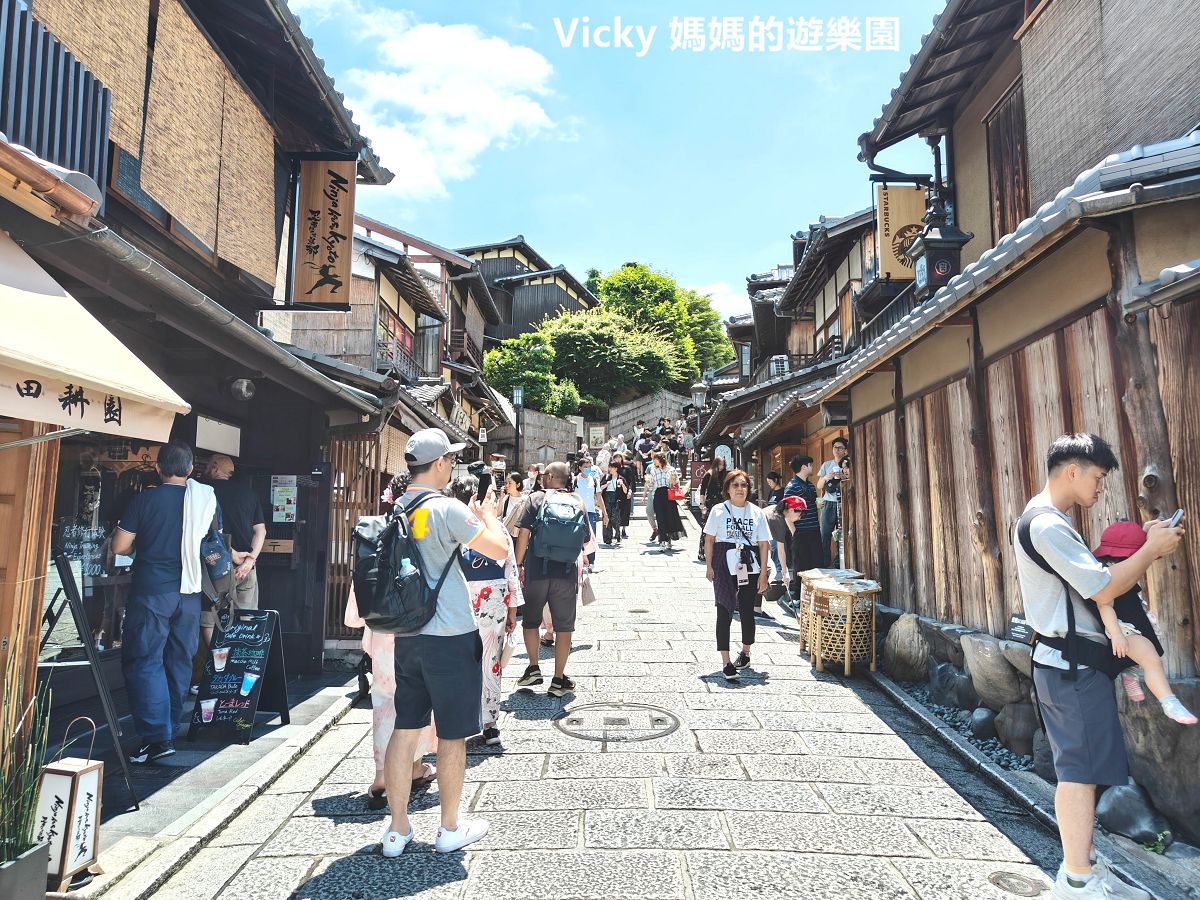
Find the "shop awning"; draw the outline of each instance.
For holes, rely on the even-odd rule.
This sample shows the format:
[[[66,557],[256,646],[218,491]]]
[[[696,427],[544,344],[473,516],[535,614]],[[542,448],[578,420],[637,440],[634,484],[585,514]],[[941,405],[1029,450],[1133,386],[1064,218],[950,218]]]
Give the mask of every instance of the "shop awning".
[[[0,231],[0,365],[0,415],[100,433],[158,441],[168,441],[175,414],[187,414],[191,407],[106,329],[5,233]]]

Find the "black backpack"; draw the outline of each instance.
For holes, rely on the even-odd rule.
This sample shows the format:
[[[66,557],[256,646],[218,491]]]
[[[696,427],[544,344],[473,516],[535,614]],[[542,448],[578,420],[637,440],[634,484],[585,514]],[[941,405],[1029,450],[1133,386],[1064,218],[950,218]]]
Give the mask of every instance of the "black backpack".
[[[532,529],[533,540],[531,550],[534,557],[542,560],[544,575],[550,561],[573,565],[578,559],[587,541],[589,530],[588,517],[581,500],[576,496],[565,491],[550,490],[545,492]]]
[[[437,494],[428,491],[406,507],[398,503],[394,514],[360,518],[354,530],[354,556],[353,583],[360,614],[369,628],[380,633],[408,634],[417,632],[432,619],[436,611],[438,595],[458,555],[452,554],[435,585],[431,588],[424,574],[425,568],[417,542],[412,538],[407,515]]]
[[[1110,640],[1103,644],[1078,635],[1071,587],[1066,580],[1034,547],[1030,531],[1033,519],[1047,510],[1037,507],[1024,512],[1018,521],[1016,531],[1018,540],[1026,555],[1041,569],[1059,579],[1066,592],[1066,607],[1068,628],[1066,637],[1051,637],[1035,633],[1034,644],[1041,643],[1058,650],[1069,665],[1068,680],[1076,680],[1078,665],[1084,665],[1102,672],[1111,679],[1115,679],[1122,671],[1138,664],[1128,657],[1120,658],[1113,655]],[[1098,609],[1093,601],[1083,597],[1085,603],[1091,605],[1098,620]]]

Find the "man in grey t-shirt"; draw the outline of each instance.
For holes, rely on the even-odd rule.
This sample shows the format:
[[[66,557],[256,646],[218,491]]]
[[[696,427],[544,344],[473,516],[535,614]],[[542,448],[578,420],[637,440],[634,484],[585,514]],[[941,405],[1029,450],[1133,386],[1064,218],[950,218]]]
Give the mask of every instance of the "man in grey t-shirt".
[[[441,493],[451,479],[454,463],[464,444],[452,444],[440,428],[419,431],[407,441],[405,456],[412,482],[396,503],[397,511],[407,514],[410,533],[420,550],[423,574],[432,588],[448,565],[448,574],[438,595],[435,616],[416,634],[395,636],[396,722],[385,760],[385,779],[392,818],[381,842],[384,857],[399,857],[414,836],[407,809],[411,787],[411,766],[421,731],[435,720],[438,739],[437,775],[442,823],[434,844],[438,852],[452,852],[481,839],[488,831],[487,822],[458,818],[466,763],[465,739],[480,732],[480,702],[482,691],[482,645],[471,607],[465,578],[458,564],[459,547],[464,544],[499,563],[508,556],[508,536],[497,516],[495,502],[474,503],[469,507]]]
[[[1043,491],[1029,502],[1027,510],[1042,510],[1030,520],[1030,543],[1056,574],[1044,571],[1022,546],[1017,534],[1013,543],[1026,619],[1039,637],[1062,638],[1068,633],[1067,601],[1073,603],[1076,635],[1108,646],[1101,625],[1082,599],[1108,603],[1134,586],[1155,560],[1176,550],[1183,530],[1158,521],[1147,524],[1147,542],[1134,555],[1107,568],[1097,561],[1067,517],[1073,507],[1092,508],[1099,500],[1106,476],[1120,465],[1109,444],[1093,434],[1067,434],[1054,441],[1047,455],[1047,480]],[[1054,888],[1054,898],[1150,898],[1149,894],[1118,880],[1103,861],[1091,862],[1096,785],[1125,784],[1129,771],[1111,678],[1094,668],[1080,665],[1074,673],[1060,651],[1041,644],[1035,650],[1033,675],[1038,703],[1058,778],[1055,805],[1064,857]]]
[[[817,473],[817,485],[818,493],[822,500],[820,515],[820,526],[822,549],[822,560],[821,565],[827,567],[831,565],[831,543],[833,532],[837,528],[840,497],[840,487],[844,479],[848,482],[848,476],[843,472],[842,461],[848,454],[848,442],[844,437],[838,437],[833,440],[834,459],[823,462]]]

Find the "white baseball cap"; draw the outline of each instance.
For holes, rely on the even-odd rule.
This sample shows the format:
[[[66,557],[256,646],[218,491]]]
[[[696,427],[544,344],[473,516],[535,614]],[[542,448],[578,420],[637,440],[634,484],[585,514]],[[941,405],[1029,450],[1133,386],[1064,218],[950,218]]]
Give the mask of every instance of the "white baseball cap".
[[[406,462],[410,465],[427,465],[448,454],[459,452],[465,448],[465,443],[451,443],[445,432],[438,428],[431,428],[417,432],[409,438],[406,444],[405,456]]]

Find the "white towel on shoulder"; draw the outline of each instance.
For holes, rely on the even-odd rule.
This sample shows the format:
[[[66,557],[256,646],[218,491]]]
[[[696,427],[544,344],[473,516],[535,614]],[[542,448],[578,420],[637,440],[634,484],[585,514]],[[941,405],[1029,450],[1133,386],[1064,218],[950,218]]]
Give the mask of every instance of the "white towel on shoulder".
[[[200,545],[214,519],[217,503],[213,488],[190,478],[186,484],[183,512],[183,532],[181,550],[183,567],[180,591],[184,594],[200,593],[202,589],[202,564],[200,554]]]

